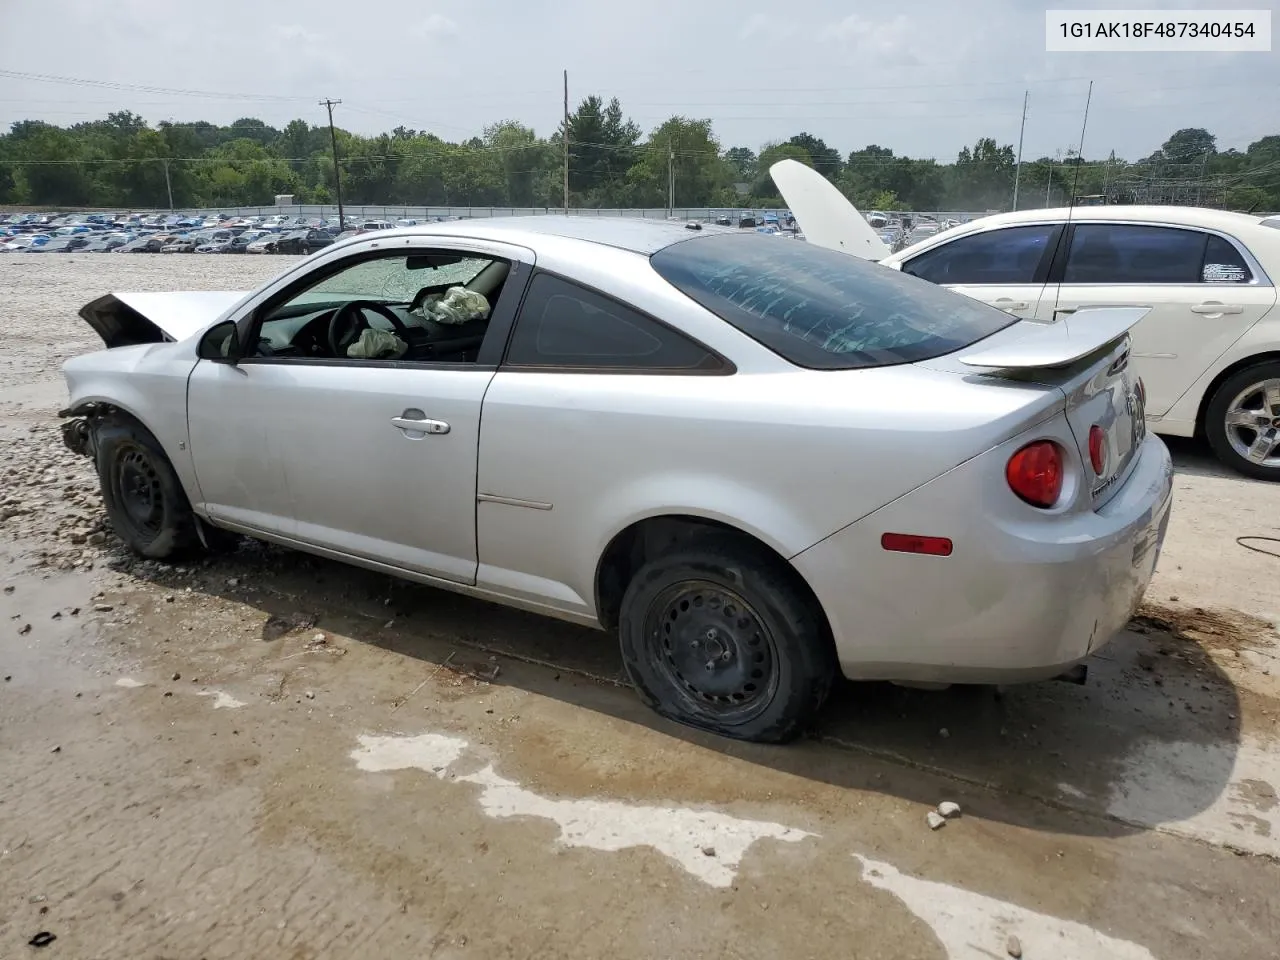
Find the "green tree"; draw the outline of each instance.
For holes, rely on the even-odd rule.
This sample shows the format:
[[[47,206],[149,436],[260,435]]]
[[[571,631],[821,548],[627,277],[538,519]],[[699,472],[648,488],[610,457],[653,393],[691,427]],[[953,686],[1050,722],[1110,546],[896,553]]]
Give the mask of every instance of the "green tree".
[[[757,158],[755,152],[745,147],[734,147],[725,152],[725,160],[732,166],[736,179],[740,182],[749,182],[755,177],[757,168]]]
[[[795,147],[801,148],[808,154],[812,166],[829,179],[835,179],[841,171],[843,165],[840,152],[826,145],[824,141],[806,132],[802,132],[790,138],[787,143]]]
[[[654,130],[641,150],[640,160],[628,172],[627,181],[631,192],[624,198],[629,206],[664,206],[669,198],[669,173],[674,175],[674,206],[702,205],[721,188],[732,181],[733,171],[720,157],[720,147],[712,131],[712,122],[708,119],[695,120],[677,116],[669,119]]]
[[[611,192],[624,182],[624,176],[636,160],[641,130],[635,123],[624,117],[619,101],[615,96],[606,107],[600,96],[592,95],[583,100],[575,112],[569,116],[567,124],[570,163],[569,188],[575,202],[587,205],[612,206],[615,198]],[[560,134],[563,138],[565,125],[561,124]]]
[[[538,180],[555,166],[555,159],[548,145],[538,139],[534,130],[512,120],[506,120],[485,128],[483,136],[483,148],[491,152],[503,179],[503,196],[501,202],[521,207],[527,207],[536,205]]]
[[[807,150],[794,144],[772,142],[762,147],[756,166],[756,175],[750,187],[750,199],[754,205],[767,206],[781,206],[783,201],[768,169],[773,165],[785,159],[793,159],[813,167],[812,159]]]

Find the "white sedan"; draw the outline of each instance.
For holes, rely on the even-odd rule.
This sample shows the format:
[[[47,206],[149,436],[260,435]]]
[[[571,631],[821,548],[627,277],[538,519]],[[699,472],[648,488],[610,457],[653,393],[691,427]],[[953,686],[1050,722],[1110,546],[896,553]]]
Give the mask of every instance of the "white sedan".
[[[810,179],[818,174],[779,165],[774,175],[809,236],[836,248],[879,259],[882,264],[948,287],[1023,319],[1051,323],[1091,306],[1142,306],[1150,311],[1133,329],[1134,364],[1147,388],[1146,414],[1152,431],[1171,436],[1204,436],[1220,459],[1243,475],[1280,482],[1280,316],[1276,289],[1280,275],[1280,219],[1190,207],[1108,206],[1027,210],[986,217],[946,230],[895,253],[852,240],[870,230],[855,209],[833,187],[828,194]]]
[[[448,223],[358,235],[304,259],[254,293],[109,294],[80,312],[111,348],[67,361],[67,445],[95,459],[111,526],[140,555],[162,559],[242,533],[456,591],[619,632],[623,659],[642,697],[667,717],[746,740],[786,740],[810,723],[838,675],[923,683],[1029,681],[1065,674],[1106,643],[1134,611],[1154,569],[1168,519],[1172,469],[1164,444],[1144,430],[1142,386],[1129,363],[1129,330],[1144,310],[1085,310],[1054,326],[1028,323],[913,277],[815,246],[730,229],[626,220],[550,216]]]

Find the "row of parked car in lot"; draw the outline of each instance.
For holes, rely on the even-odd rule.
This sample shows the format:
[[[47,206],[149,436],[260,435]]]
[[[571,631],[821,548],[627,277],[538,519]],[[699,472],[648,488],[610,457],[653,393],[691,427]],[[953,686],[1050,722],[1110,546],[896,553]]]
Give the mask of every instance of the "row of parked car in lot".
[[[188,217],[174,215],[46,214],[0,215],[0,253],[190,253],[309,254],[346,237],[371,231],[416,225],[416,220],[393,221],[330,217],[326,218],[280,215],[234,217],[228,214]]]

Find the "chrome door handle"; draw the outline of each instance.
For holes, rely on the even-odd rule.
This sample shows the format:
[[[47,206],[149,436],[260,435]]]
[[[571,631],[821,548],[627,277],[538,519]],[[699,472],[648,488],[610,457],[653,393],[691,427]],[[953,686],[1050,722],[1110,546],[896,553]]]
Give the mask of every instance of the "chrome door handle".
[[[1228,314],[1239,314],[1243,312],[1243,306],[1238,304],[1226,304],[1215,301],[1208,301],[1190,307],[1191,312],[1198,314],[1217,316]]]
[[[411,433],[424,434],[448,434],[451,428],[447,422],[439,420],[422,418],[395,417],[391,419],[391,424],[398,429]]]
[[[1008,311],[1030,309],[1030,303],[1023,301],[1014,301],[1009,298],[999,298],[993,301],[993,304],[1000,309]]]

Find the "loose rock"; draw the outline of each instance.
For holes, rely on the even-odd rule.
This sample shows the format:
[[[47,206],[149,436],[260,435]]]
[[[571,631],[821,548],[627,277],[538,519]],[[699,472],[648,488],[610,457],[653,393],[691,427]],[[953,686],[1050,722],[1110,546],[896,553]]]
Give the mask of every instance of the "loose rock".
[[[957,803],[949,801],[943,801],[937,806],[937,811],[943,818],[950,819],[958,818],[961,813],[961,808]]]
[[[935,811],[932,810],[927,813],[926,819],[931,830],[937,830],[946,825],[947,819]]]
[[[1007,954],[1017,960],[1022,957],[1022,948],[1019,939],[1014,935],[1010,934],[1007,939],[1006,948]]]

